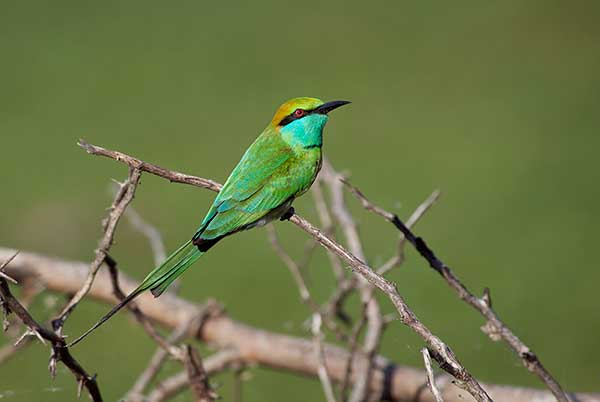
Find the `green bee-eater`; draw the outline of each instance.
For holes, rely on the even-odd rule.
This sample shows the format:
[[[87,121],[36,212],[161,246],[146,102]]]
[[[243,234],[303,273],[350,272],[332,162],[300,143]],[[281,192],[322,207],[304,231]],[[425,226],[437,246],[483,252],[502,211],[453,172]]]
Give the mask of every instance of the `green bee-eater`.
[[[160,296],[174,280],[178,277],[202,255],[223,238],[240,231],[263,225],[275,219],[289,219],[293,214],[292,202],[308,190],[320,170],[322,158],[322,134],[329,112],[351,102],[345,101],[334,101],[325,103],[315,98],[302,97],[292,99],[281,105],[267,127],[247,150],[228,178],[193,237],[173,253],[159,266],[149,273],[139,286],[87,331],[68,346],[74,345],[106,321],[129,302],[141,293],[149,289],[155,297]]]

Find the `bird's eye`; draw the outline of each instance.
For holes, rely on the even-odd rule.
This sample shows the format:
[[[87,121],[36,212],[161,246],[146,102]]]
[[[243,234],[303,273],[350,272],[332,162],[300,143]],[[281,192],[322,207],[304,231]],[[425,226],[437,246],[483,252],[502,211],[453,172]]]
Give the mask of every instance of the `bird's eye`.
[[[293,117],[299,118],[305,115],[306,111],[302,109],[296,109],[293,114],[295,116]]]

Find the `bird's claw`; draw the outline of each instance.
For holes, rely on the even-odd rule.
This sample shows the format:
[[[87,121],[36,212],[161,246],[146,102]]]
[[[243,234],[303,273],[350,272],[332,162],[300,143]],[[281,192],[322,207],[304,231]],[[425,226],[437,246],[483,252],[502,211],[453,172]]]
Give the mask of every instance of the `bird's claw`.
[[[280,217],[280,221],[283,221],[290,220],[290,219],[295,213],[295,209],[292,207],[291,207]]]

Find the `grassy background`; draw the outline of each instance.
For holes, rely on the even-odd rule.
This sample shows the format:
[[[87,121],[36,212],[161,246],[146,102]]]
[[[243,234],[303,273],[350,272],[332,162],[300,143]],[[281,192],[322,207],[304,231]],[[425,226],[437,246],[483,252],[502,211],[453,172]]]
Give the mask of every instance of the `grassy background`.
[[[113,162],[88,156],[74,144],[78,138],[131,153],[155,163],[223,181],[246,147],[265,126],[278,104],[295,95],[352,100],[353,104],[332,114],[325,138],[327,156],[374,200],[406,217],[435,187],[443,190],[443,198],[417,229],[474,291],[490,285],[497,311],[534,350],[568,390],[598,391],[600,351],[600,316],[597,299],[598,187],[600,72],[599,2],[524,1],[394,2],[335,1],[323,2],[123,2],[113,1],[5,2],[0,13],[0,116],[2,196],[0,200],[0,245],[88,261],[101,233],[99,222],[109,201],[109,178],[124,179],[127,170]],[[276,331],[304,335],[301,323],[307,315],[289,275],[267,245],[265,231],[259,230],[236,236],[220,245],[186,275],[180,294],[195,301],[216,296],[236,319]],[[465,365],[482,381],[540,386],[503,345],[491,343],[478,329],[483,320],[455,298],[445,284],[411,251],[407,265],[390,275],[421,319],[452,346]],[[107,401],[122,397],[155,349],[151,341],[122,314],[78,347],[77,356],[85,367],[96,372]],[[144,175],[134,206],[162,231],[170,250],[190,236],[214,195]],[[8,401],[62,401],[74,399],[74,382],[63,367],[54,383],[46,372],[47,349],[36,344],[0,367],[0,395]],[[254,368],[244,392],[245,402],[323,400],[320,387],[316,380]],[[119,229],[113,253],[130,274],[141,278],[153,265],[147,243],[124,223]],[[396,234],[394,229],[352,204],[364,232],[365,247],[373,264],[391,255]],[[381,352],[400,363],[420,366],[420,340],[398,323],[388,331]],[[85,302],[69,320],[66,331],[77,335],[106,310],[106,306]],[[311,270],[311,285],[318,298],[326,297],[332,284],[323,253],[319,250]],[[307,237],[289,225],[278,224],[284,245],[298,255]],[[315,214],[309,197],[297,203],[297,210],[314,220]],[[231,396],[231,378],[227,374],[218,378],[225,401]],[[41,300],[34,306],[39,318],[48,314]]]

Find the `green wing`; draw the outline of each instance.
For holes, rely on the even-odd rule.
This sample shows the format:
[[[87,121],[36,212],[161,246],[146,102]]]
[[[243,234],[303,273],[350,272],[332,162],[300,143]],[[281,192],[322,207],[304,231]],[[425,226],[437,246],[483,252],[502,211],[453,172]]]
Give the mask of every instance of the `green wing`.
[[[219,238],[244,228],[260,220],[271,211],[284,204],[311,184],[315,174],[308,169],[301,169],[298,165],[298,159],[292,150],[280,137],[278,133],[266,131],[250,147],[230,175],[211,207],[195,235],[194,239],[210,240]]]

